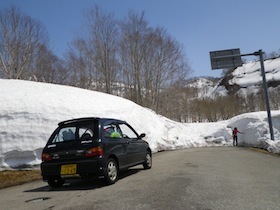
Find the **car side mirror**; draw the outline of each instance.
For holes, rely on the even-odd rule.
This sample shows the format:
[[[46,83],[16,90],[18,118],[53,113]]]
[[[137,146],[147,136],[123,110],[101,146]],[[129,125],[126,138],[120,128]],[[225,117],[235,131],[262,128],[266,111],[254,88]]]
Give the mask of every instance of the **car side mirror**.
[[[141,134],[140,134],[139,138],[141,139],[145,137],[146,135],[147,134],[143,133]]]

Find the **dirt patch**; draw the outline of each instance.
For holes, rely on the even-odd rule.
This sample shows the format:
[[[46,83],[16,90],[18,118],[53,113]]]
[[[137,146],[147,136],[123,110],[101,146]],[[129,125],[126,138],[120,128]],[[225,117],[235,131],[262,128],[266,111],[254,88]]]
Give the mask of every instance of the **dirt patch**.
[[[37,180],[42,179],[40,170],[20,170],[18,171],[0,171],[0,189],[8,187],[22,184],[33,181]]]
[[[249,147],[247,147],[247,149],[262,153],[274,156],[276,156],[280,157],[280,154],[275,154],[268,151],[264,149]]]

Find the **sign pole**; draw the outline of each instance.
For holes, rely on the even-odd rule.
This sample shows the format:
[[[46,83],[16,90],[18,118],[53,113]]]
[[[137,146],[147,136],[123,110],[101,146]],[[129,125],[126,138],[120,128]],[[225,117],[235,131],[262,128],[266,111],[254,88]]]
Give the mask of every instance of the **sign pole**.
[[[267,87],[265,71],[264,67],[263,54],[262,50],[259,50],[258,52],[260,60],[261,69],[263,82],[263,85],[265,97],[266,105],[268,120],[270,132],[271,140],[274,140],[274,135],[272,123],[270,107],[268,91],[267,92]]]

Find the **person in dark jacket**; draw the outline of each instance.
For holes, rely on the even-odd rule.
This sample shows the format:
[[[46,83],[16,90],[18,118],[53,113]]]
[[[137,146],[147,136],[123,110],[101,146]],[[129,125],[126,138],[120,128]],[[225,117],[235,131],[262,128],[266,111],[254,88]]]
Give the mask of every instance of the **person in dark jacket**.
[[[233,131],[232,132],[233,142],[233,146],[238,146],[238,138],[237,134],[239,133],[243,134],[235,127]]]

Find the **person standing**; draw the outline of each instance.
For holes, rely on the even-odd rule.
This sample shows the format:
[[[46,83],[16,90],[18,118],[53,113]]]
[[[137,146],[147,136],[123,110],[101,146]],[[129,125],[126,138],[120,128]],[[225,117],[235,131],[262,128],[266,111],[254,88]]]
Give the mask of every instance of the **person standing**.
[[[238,146],[238,138],[237,134],[239,133],[243,134],[235,127],[233,131],[232,132],[233,142],[233,146]]]

